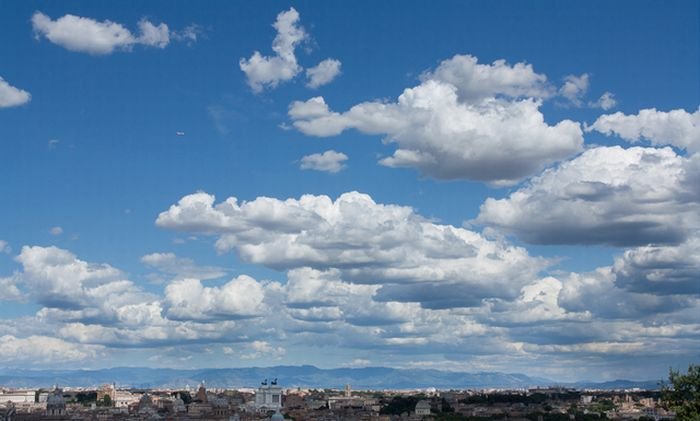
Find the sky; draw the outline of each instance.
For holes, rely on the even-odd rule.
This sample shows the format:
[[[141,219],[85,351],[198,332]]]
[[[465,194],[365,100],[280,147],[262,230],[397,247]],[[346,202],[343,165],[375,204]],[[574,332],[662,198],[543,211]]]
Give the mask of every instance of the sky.
[[[700,5],[696,1],[446,1],[208,2],[162,1],[88,2],[2,1],[0,10],[0,366],[15,368],[99,368],[121,366],[197,368],[312,364],[322,368],[379,366],[467,371],[516,372],[560,380],[657,379],[700,359]]]

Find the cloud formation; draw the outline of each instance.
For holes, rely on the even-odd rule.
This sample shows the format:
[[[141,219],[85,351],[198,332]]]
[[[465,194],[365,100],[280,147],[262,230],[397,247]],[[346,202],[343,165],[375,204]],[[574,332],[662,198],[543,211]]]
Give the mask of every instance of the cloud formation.
[[[6,108],[18,106],[28,103],[31,99],[31,94],[24,90],[15,87],[11,85],[4,79],[0,76],[0,108]]]
[[[277,33],[272,45],[275,56],[263,56],[256,50],[249,59],[242,58],[239,63],[241,69],[246,75],[249,86],[256,92],[261,92],[265,87],[274,88],[281,82],[290,80],[303,70],[298,64],[294,51],[296,47],[308,37],[303,27],[299,26],[299,14],[293,7],[288,10],[279,14],[273,26]]]
[[[672,145],[692,153],[700,152],[700,108],[691,114],[683,109],[677,109],[666,112],[652,108],[640,110],[637,115],[626,115],[621,112],[601,116],[591,125],[586,127],[586,131],[597,131],[606,135],[615,135],[627,141],[634,143],[646,140],[656,146]]]
[[[86,345],[71,343],[55,337],[41,336],[34,335],[22,338],[9,335],[0,336],[0,359],[6,362],[18,363],[31,363],[39,361],[39,365],[49,365],[55,363],[75,362],[84,360],[94,358],[103,352],[104,348],[97,345]]]
[[[601,95],[599,99],[593,102],[589,102],[589,107],[596,108],[600,108],[606,111],[612,109],[617,105],[617,101],[614,94],[606,91]]]
[[[307,87],[314,89],[332,82],[341,72],[341,61],[334,59],[327,59],[322,61],[317,65],[306,70],[306,75],[308,80]]]
[[[240,69],[245,73],[248,84],[255,93],[259,93],[266,89],[276,88],[280,83],[290,81],[303,71],[303,67],[298,62],[294,51],[300,44],[309,39],[309,35],[299,23],[300,15],[292,6],[289,10],[279,13],[273,26],[277,32],[272,44],[273,56],[263,56],[259,51],[255,51],[249,59],[241,58],[239,62]],[[340,72],[341,62],[331,58],[321,61],[317,66],[307,69],[306,74],[309,80],[307,86],[314,89],[331,82]]]
[[[663,295],[680,294],[691,294],[700,295],[700,231],[695,231],[686,241],[678,245],[666,246],[649,245],[626,250],[623,255],[615,259],[614,269],[617,286],[633,292],[648,293]]]
[[[195,278],[204,280],[209,279],[215,279],[225,276],[226,272],[223,268],[211,266],[199,266],[191,259],[178,257],[173,253],[153,253],[142,256],[141,262],[162,272],[173,276],[177,279],[188,278]]]
[[[174,32],[170,30],[167,24],[163,23],[156,25],[144,18],[138,22],[139,34],[133,33],[123,25],[109,20],[100,21],[90,18],[67,14],[55,20],[41,12],[36,11],[32,17],[32,25],[37,38],[44,37],[52,43],[74,52],[81,52],[96,55],[106,55],[118,51],[129,51],[136,45],[163,48],[168,45],[173,37],[186,39],[190,42],[196,38],[192,29],[176,36]]]
[[[537,244],[597,244],[619,246],[638,246],[650,244],[678,244],[684,241],[691,231],[700,227],[700,193],[697,189],[700,156],[687,157],[679,156],[670,148],[661,149],[634,147],[627,149],[617,146],[592,148],[576,158],[533,178],[528,184],[503,199],[488,198],[482,205],[476,221],[514,235],[527,242]]]
[[[348,160],[348,156],[343,153],[337,152],[333,150],[329,150],[322,153],[313,154],[302,157],[300,167],[303,170],[314,170],[332,173],[336,173],[345,168],[344,162]]]
[[[376,101],[360,103],[341,113],[330,110],[323,97],[315,97],[303,102],[297,101],[291,104],[288,112],[295,128],[308,135],[322,137],[335,136],[349,129],[355,129],[367,134],[386,135],[386,143],[394,143],[399,147],[392,155],[379,161],[384,166],[416,168],[422,173],[438,179],[472,179],[499,185],[512,184],[554,162],[567,158],[581,150],[583,141],[581,127],[575,122],[566,119],[550,127],[539,110],[542,98],[550,96],[552,92],[545,76],[535,73],[530,65],[519,63],[511,66],[500,60],[490,65],[478,64],[476,58],[471,56],[457,56],[442,62],[435,71],[426,73],[420,85],[405,90],[394,104]]]
[[[572,104],[577,107],[581,107],[583,104],[583,98],[586,94],[589,88],[589,75],[585,73],[580,76],[571,75],[565,76],[565,82],[559,90],[559,94],[568,100]]]
[[[204,287],[200,280],[191,278],[173,281],[165,288],[165,299],[168,317],[175,320],[187,320],[233,318],[250,317],[262,314],[262,304],[264,297],[264,290],[260,283],[248,276],[242,275],[219,287]]]
[[[334,201],[326,196],[305,195],[298,199],[281,200],[264,197],[240,203],[233,196],[216,205],[214,196],[204,193],[197,193],[183,197],[180,201],[158,216],[155,225],[167,229],[217,235],[216,247],[222,253],[233,249],[245,261],[281,270],[308,267],[323,271],[330,269],[339,269],[344,280],[362,283],[420,283],[450,283],[454,289],[465,291],[462,305],[471,306],[485,296],[513,297],[519,292],[519,288],[547,264],[544,260],[530,257],[524,249],[488,239],[477,233],[453,226],[437,224],[426,220],[408,207],[378,204],[365,194],[350,192],[342,195]]]

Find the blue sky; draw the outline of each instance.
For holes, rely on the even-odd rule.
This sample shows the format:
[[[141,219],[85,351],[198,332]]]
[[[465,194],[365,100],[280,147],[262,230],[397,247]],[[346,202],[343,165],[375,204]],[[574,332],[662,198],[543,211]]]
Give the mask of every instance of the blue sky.
[[[336,2],[194,3],[188,2],[16,2],[0,4],[0,179],[0,341],[7,366],[105,367],[118,365],[199,366],[310,364],[326,367],[377,365],[472,370],[517,371],[560,379],[663,378],[668,368],[698,360],[700,249],[700,153],[700,12],[696,2]]]

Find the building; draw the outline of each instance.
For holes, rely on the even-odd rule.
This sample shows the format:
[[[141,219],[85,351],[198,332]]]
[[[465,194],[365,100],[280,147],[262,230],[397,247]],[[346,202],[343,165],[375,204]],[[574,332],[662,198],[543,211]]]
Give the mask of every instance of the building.
[[[66,416],[66,403],[63,394],[62,389],[56,387],[53,392],[49,394],[47,399],[46,410],[46,417],[62,417]]]
[[[264,381],[258,389],[255,395],[255,406],[256,410],[276,410],[282,408],[282,388],[277,385],[276,378],[274,381],[270,381],[268,386],[268,380]]]
[[[16,403],[24,403],[26,402],[31,403],[35,402],[36,394],[34,390],[16,390],[11,392],[7,392],[0,394],[0,404],[11,402]]]
[[[431,414],[431,406],[429,401],[425,400],[421,400],[416,403],[415,410],[415,414],[418,416],[427,416]]]

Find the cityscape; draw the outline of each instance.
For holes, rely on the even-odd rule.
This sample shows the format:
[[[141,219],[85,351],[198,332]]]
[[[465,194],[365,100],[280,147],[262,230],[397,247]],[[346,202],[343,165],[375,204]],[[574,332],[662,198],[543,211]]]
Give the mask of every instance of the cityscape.
[[[341,389],[282,388],[277,379],[264,379],[258,388],[208,389],[203,381],[198,387],[147,389],[120,388],[109,384],[96,388],[68,388],[4,390],[0,395],[0,412],[3,420],[229,420],[373,420],[488,420],[492,419],[527,420],[592,420],[609,419],[632,420],[675,420],[675,413],[664,406],[660,392],[635,389],[626,390],[576,389],[561,387],[543,387],[518,389],[442,390],[431,388],[408,390],[354,390],[348,383]]]
[[[0,421],[43,420],[345,420],[526,421],[658,420],[700,421],[700,1],[696,0],[124,0],[0,0]]]

